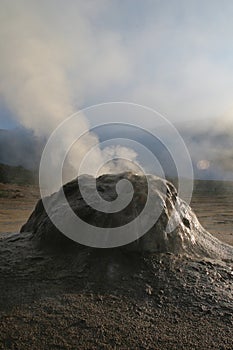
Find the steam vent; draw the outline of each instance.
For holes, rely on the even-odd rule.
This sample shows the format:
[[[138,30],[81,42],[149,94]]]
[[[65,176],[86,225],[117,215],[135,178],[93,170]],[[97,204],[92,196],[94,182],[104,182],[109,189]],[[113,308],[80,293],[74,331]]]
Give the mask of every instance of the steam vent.
[[[90,176],[82,176],[68,183],[60,190],[45,199],[45,205],[52,218],[60,218],[60,222],[67,224],[71,219],[64,193],[74,213],[78,214],[83,221],[97,228],[116,228],[116,231],[142,214],[148,200],[151,205],[149,212],[142,220],[145,224],[159,213],[159,217],[146,233],[140,237],[136,226],[132,231],[137,239],[125,245],[106,249],[91,247],[76,242],[60,232],[49,218],[40,199],[34,211],[19,233],[2,234],[0,238],[0,349],[140,349],[231,350],[233,346],[232,334],[233,320],[233,248],[218,241],[201,226],[192,210],[184,201],[177,197],[177,191],[171,183],[154,176],[149,176],[149,186],[145,177],[126,172],[121,174],[100,176],[97,180]],[[127,205],[121,211],[105,213],[88,205],[84,198],[92,198],[96,187],[100,196],[109,203],[116,201],[123,193],[127,198],[129,188],[123,180],[130,180],[133,195]],[[82,226],[74,227],[79,237],[83,235]],[[99,204],[96,196],[93,204]]]
[[[117,175],[103,175],[96,179],[91,176],[83,176],[64,185],[63,189],[65,194],[64,199],[61,195],[61,190],[46,199],[46,204],[51,217],[55,216],[63,220],[69,221],[69,212],[67,209],[66,199],[76,215],[86,222],[96,227],[120,227],[135,219],[142,211],[147,199],[148,191],[147,180],[145,176],[140,176],[129,172],[125,172]],[[220,259],[232,259],[232,248],[222,243],[206,231],[200,224],[192,209],[182,200],[178,198],[176,189],[171,183],[155,176],[150,175],[149,178],[151,199],[153,204],[150,208],[152,220],[158,216],[158,220],[153,225],[144,235],[132,243],[125,246],[123,249],[141,252],[184,254],[193,256],[219,258]],[[21,232],[32,232],[34,241],[41,247],[51,248],[55,250],[67,246],[78,248],[78,244],[65,236],[54,226],[43,206],[41,199],[26,224],[22,227]],[[81,195],[79,187],[79,183],[83,184],[84,191],[85,195],[92,194],[95,187],[102,198],[110,203],[117,198],[116,186],[122,179],[127,180],[133,185],[134,196],[128,206],[119,212],[113,213],[106,213],[94,209],[88,205]],[[175,228],[171,231],[167,230],[170,226]],[[83,228],[76,227],[77,232]],[[160,210],[157,216],[156,210]],[[137,232],[135,232],[135,238],[137,238]]]

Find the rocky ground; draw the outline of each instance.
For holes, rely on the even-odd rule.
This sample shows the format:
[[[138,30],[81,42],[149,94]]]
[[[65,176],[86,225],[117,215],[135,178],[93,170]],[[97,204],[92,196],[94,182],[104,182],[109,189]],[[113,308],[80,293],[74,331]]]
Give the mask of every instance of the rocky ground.
[[[1,257],[0,261],[1,271],[1,292],[0,309],[1,313],[0,342],[0,349],[228,349],[232,349],[233,309],[233,264],[207,260],[199,260],[165,254],[160,255],[131,253],[115,249],[111,250],[85,249],[76,252],[52,255],[35,249],[27,234],[9,236],[1,241]]]
[[[0,349],[204,349],[233,349],[232,333],[233,327],[233,264],[231,260],[225,260],[193,257],[185,254],[132,252],[117,248],[111,250],[78,247],[61,251],[47,251],[36,246],[32,233],[25,232],[20,234],[2,234],[0,242]]]
[[[0,234],[6,232],[18,232],[23,223],[25,222],[32,211],[35,205],[39,198],[39,191],[38,187],[31,185],[27,185],[6,184],[0,183]]]
[[[9,236],[1,242],[1,295],[0,308],[1,312],[0,349],[230,349],[233,345],[232,334],[233,324],[232,309],[233,275],[232,264],[208,260],[199,260],[165,254],[158,255],[148,254],[127,253],[118,249],[108,250],[85,249],[77,252],[52,255],[35,249],[27,234]]]

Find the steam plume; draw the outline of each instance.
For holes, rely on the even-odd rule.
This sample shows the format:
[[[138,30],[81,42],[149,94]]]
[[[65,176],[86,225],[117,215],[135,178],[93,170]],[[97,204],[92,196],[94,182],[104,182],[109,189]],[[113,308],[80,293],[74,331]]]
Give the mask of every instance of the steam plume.
[[[0,93],[6,104],[20,124],[27,128],[32,129],[37,136],[44,136],[48,137],[58,124],[75,111],[73,101],[78,99],[78,108],[82,105],[86,99],[89,86],[96,86],[105,87],[113,81],[118,82],[124,75],[127,79],[129,68],[126,54],[114,33],[107,33],[98,38],[93,35],[90,24],[90,20],[95,14],[92,7],[78,1],[75,7],[64,8],[64,15],[62,9],[58,12],[54,2],[51,8],[43,2],[27,1],[21,1],[12,3],[3,0],[1,4],[0,19],[0,48],[1,52],[0,65]],[[90,145],[98,142],[97,137],[91,134],[72,151],[72,161],[76,166]],[[104,162],[104,155],[98,147],[93,158],[95,162]],[[83,114],[79,126],[80,130],[88,128],[88,122]],[[78,76],[72,77],[71,71],[75,71]],[[97,7],[101,8],[104,2],[100,1]],[[69,21],[64,20],[68,15]],[[98,47],[103,51],[98,52]],[[97,45],[95,39],[99,40]],[[75,16],[71,13],[75,11]]]

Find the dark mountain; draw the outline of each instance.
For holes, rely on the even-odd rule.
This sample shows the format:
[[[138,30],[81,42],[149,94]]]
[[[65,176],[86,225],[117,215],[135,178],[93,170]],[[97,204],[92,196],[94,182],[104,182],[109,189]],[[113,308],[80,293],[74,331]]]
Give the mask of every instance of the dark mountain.
[[[29,170],[21,166],[11,166],[4,164],[0,164],[0,183],[12,183],[22,185],[35,184],[36,182],[36,174]]]
[[[18,128],[16,129],[7,130],[5,129],[0,129],[0,163],[7,164],[13,166],[17,166],[21,165],[27,169],[34,170],[38,168],[39,163],[45,140],[39,138],[34,135],[33,132],[27,130],[23,128]]]
[[[194,174],[195,179],[210,180],[233,180],[233,137],[230,131],[226,130],[225,132],[212,129],[210,124],[203,124],[203,127],[198,128],[194,125],[187,123],[188,124],[176,125],[176,127],[185,143],[190,154],[193,166]],[[177,173],[175,164],[166,146],[158,139],[148,132],[131,126],[114,125],[95,129],[101,141],[108,139],[121,138],[126,138],[134,140],[145,146],[148,149],[155,155],[162,167],[167,178],[176,177]],[[171,147],[175,147],[175,140],[170,140],[168,133],[166,144]],[[161,128],[161,130],[157,130],[156,134],[159,135],[160,131],[166,135],[166,130]],[[148,168],[151,166],[148,163]]]
[[[176,126],[184,140],[187,147],[190,153],[193,165],[195,179],[212,180],[233,180],[233,138],[231,132],[227,131],[215,131],[213,122],[204,124],[192,122]],[[0,130],[0,163],[16,166],[20,165],[29,170],[37,171],[39,166],[40,159],[46,140],[35,136],[32,132],[22,128],[10,130]],[[132,126],[118,125],[114,124],[96,128],[94,131],[98,136],[101,142],[118,138],[131,139],[143,145],[155,155],[162,167],[166,177],[169,178],[177,176],[177,171],[173,160],[165,145],[162,144],[160,140],[148,132]],[[151,164],[147,163],[147,159],[144,159],[144,165],[149,173]],[[169,140],[168,134],[168,144],[175,145],[174,140]],[[124,146],[132,147],[125,141]],[[206,166],[203,167],[203,161]],[[162,130],[163,134],[166,131]],[[118,144],[116,140],[115,144]]]

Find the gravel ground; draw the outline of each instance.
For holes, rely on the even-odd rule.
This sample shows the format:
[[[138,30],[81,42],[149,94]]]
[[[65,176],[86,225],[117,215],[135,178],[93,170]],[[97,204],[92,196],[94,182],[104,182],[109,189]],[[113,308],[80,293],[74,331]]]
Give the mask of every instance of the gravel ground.
[[[208,260],[201,260],[169,254],[147,254],[131,253],[117,249],[108,250],[90,249],[79,249],[61,254],[40,251],[35,248],[30,234],[25,233],[18,235],[2,235],[0,243],[0,286],[1,290],[0,309],[0,349],[171,349],[233,349],[232,333],[233,327],[233,263]]]

